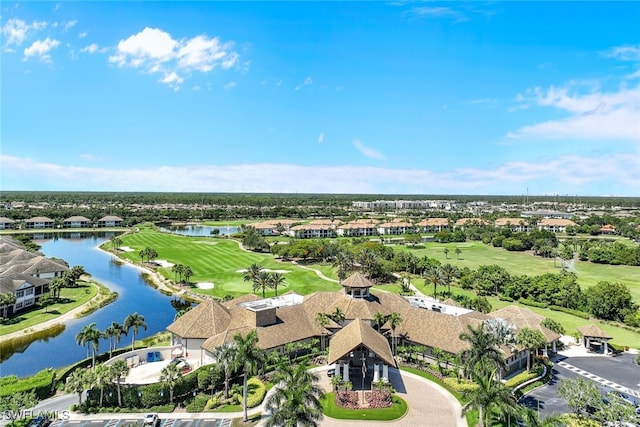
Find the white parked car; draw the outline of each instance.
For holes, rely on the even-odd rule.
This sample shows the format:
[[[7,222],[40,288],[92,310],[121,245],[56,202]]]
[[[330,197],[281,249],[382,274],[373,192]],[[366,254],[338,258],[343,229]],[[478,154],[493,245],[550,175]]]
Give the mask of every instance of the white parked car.
[[[144,425],[148,425],[155,426],[158,424],[159,420],[158,414],[150,413],[146,415],[144,419]]]

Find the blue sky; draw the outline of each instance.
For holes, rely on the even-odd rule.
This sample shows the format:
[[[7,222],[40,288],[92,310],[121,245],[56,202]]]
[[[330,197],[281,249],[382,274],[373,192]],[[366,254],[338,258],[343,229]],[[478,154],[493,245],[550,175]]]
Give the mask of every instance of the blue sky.
[[[427,2],[177,2],[38,2],[1,2],[1,104],[0,189],[12,190],[373,193],[414,194],[503,194],[640,195],[640,2]]]

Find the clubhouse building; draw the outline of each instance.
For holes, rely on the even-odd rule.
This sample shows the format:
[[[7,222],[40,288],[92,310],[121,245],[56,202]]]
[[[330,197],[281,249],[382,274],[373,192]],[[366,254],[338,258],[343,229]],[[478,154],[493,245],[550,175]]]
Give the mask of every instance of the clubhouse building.
[[[181,345],[188,359],[198,364],[215,363],[215,349],[226,343],[233,343],[235,334],[244,335],[255,329],[259,337],[258,346],[267,351],[287,352],[285,346],[290,343],[308,343],[319,339],[321,348],[329,348],[328,363],[335,364],[335,373],[346,380],[356,377],[362,378],[365,371],[370,382],[388,378],[388,367],[397,367],[390,346],[394,338],[399,346],[417,345],[422,349],[421,358],[435,360],[434,348],[455,355],[469,346],[459,338],[460,334],[493,318],[501,318],[498,312],[488,315],[421,297],[406,298],[389,292],[371,290],[373,284],[359,272],[342,281],[342,291],[317,292],[304,296],[292,292],[266,299],[250,294],[225,302],[208,299],[184,314],[166,328],[172,335],[172,345]],[[520,307],[517,312],[505,311],[504,320],[513,325],[514,329],[529,327],[541,330],[551,347],[561,337],[540,324],[542,318],[530,315],[531,311]],[[507,367],[505,374],[524,369],[529,352],[503,347]],[[398,313],[402,320],[393,331],[388,321],[379,326],[375,321],[383,316],[386,320],[393,313]]]

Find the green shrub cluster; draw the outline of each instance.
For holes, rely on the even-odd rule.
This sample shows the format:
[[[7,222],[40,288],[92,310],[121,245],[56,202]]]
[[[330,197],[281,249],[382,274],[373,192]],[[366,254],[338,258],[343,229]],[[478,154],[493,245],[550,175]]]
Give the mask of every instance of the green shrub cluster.
[[[536,307],[541,308],[547,308],[548,304],[540,302],[525,298],[519,298],[518,302],[524,305]]]
[[[554,311],[558,311],[569,314],[579,317],[583,319],[589,319],[590,315],[589,314],[582,311],[569,308],[567,308],[555,305],[550,305],[548,308]]]
[[[209,396],[202,394],[198,394],[186,407],[186,411],[192,413],[199,412],[203,412],[207,406],[209,400]]]
[[[472,382],[473,381],[461,380],[454,378],[448,377],[443,380],[446,385],[453,390],[460,393],[468,392],[477,389],[478,385]]]
[[[251,377],[247,382],[248,391],[247,406],[248,408],[252,408],[258,406],[263,400],[266,394],[266,386],[260,379],[256,377]],[[239,398],[239,403],[243,405],[243,399],[241,394]]]
[[[505,382],[505,386],[509,388],[513,388],[517,386],[530,380],[535,378],[541,374],[540,370],[538,369],[531,371],[526,371],[514,376]]]
[[[32,376],[21,379],[14,375],[12,375],[0,378],[0,397],[33,390],[38,398],[41,399],[47,398],[53,394],[53,388],[52,384],[55,379],[56,375],[53,369],[48,368],[41,371]]]

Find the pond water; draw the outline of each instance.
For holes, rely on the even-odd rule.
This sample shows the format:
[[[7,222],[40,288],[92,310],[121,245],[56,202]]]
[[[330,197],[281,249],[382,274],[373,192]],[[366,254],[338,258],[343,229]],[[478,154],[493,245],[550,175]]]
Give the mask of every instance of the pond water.
[[[1,376],[13,374],[20,376],[31,375],[47,367],[58,368],[68,365],[86,357],[86,347],[79,346],[75,340],[75,335],[87,324],[95,322],[98,329],[103,330],[115,320],[122,324],[127,315],[137,312],[143,315],[148,326],[148,330],[141,329],[135,339],[143,338],[164,330],[173,320],[176,312],[170,303],[173,297],[164,295],[144,282],[141,270],[131,265],[114,262],[114,256],[96,248],[111,236],[103,233],[101,238],[96,235],[88,238],[64,238],[56,237],[44,240],[36,240],[42,247],[41,251],[47,256],[61,258],[67,261],[70,266],[81,265],[97,281],[118,292],[119,296],[116,301],[88,316],[72,320],[63,330],[57,329],[48,331],[33,342],[23,340],[12,347],[0,349],[1,362],[0,371]],[[100,344],[100,352],[108,351],[108,341],[103,339]],[[120,347],[132,341],[130,335],[121,337]]]
[[[216,234],[222,236],[227,236],[236,233],[239,228],[234,226],[228,226],[220,227],[203,225],[187,224],[185,225],[173,225],[169,227],[161,227],[161,231],[188,236],[204,236],[208,237]],[[218,230],[217,234],[214,230]]]

